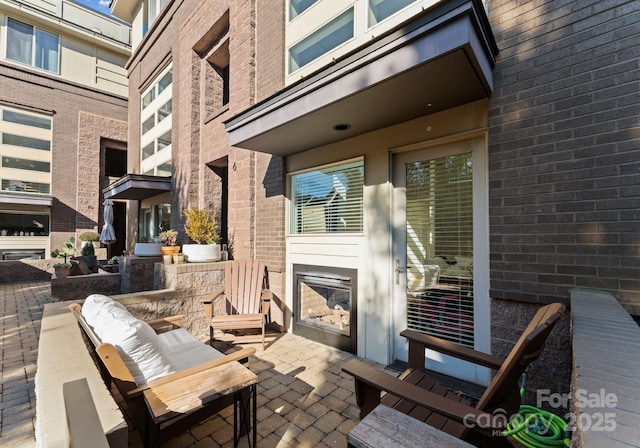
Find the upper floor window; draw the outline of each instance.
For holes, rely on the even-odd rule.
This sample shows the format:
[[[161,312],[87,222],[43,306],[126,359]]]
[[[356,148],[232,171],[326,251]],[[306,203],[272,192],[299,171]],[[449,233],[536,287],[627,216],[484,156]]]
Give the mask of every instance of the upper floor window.
[[[369,0],[368,17],[368,24],[370,27],[384,20],[400,10],[413,3],[418,0]]]
[[[172,67],[168,65],[156,78],[149,87],[141,95],[141,173],[162,176],[171,176],[172,110]]]
[[[359,160],[291,175],[291,213],[292,221],[291,234],[348,233],[361,233],[363,229],[363,200],[364,170],[363,161]]]
[[[161,10],[167,1],[168,0],[149,0],[148,7],[148,23],[150,27],[155,19],[160,13]]]
[[[7,22],[7,35],[6,58],[12,60],[58,74],[59,60],[59,36],[42,30],[35,27],[9,18]]]
[[[345,42],[354,37],[354,10],[351,8],[346,11],[299,42],[291,47],[289,51],[289,74],[318,58]]]
[[[292,20],[319,0],[290,0],[289,9],[289,20]]]
[[[44,194],[50,194],[52,150],[52,121],[51,116],[4,107],[0,107],[0,191],[22,192]]]

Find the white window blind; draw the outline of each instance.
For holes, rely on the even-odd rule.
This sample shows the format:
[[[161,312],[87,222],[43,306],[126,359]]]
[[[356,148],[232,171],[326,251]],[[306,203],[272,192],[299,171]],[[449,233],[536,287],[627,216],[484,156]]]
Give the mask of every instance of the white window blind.
[[[363,192],[364,174],[362,161],[358,161],[297,174],[291,176],[292,200],[292,234],[343,233],[361,233],[363,229]]]
[[[407,315],[409,328],[470,347],[474,347],[473,330],[473,224],[472,159],[470,153],[409,164],[406,169],[407,183],[406,197],[407,209],[407,282],[408,292]]]

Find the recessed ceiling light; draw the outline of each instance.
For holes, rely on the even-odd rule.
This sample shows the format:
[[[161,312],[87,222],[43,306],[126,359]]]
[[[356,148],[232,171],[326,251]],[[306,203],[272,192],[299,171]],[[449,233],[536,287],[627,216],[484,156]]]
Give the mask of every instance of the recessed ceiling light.
[[[342,123],[334,125],[333,129],[337,131],[345,131],[351,128],[351,125],[347,123]]]

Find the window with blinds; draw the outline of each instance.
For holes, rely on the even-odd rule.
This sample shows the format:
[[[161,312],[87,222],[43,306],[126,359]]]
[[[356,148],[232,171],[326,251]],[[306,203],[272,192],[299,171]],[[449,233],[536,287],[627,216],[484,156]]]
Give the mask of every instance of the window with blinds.
[[[409,328],[470,347],[474,347],[473,272],[473,217],[472,158],[470,153],[413,163],[406,166],[407,268],[407,316]]]
[[[363,195],[364,173],[363,161],[356,161],[297,174],[291,175],[292,220],[291,229],[291,234],[353,233],[361,233],[363,229]]]

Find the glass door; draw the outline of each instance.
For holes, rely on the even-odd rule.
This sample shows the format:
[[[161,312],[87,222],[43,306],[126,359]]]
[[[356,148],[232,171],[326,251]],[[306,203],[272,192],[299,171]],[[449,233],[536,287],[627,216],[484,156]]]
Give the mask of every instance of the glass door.
[[[484,140],[478,138],[395,155],[393,160],[394,202],[394,354],[396,359],[405,361],[407,356],[407,342],[398,333],[407,328],[467,347],[488,351],[489,330],[488,319],[488,237],[486,203],[486,172],[484,160]],[[484,385],[488,379],[488,372],[458,360],[428,351],[427,368]]]

